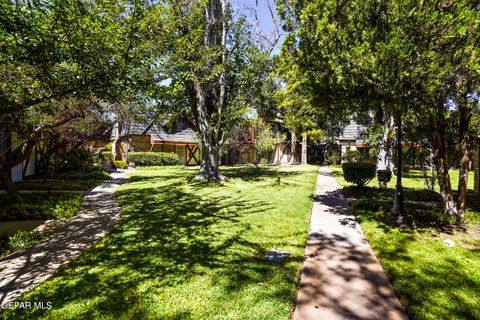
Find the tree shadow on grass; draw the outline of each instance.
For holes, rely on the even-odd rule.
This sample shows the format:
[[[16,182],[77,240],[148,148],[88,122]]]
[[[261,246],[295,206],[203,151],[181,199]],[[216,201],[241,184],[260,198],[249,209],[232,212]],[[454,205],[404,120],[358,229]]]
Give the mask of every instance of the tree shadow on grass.
[[[288,170],[279,170],[278,167],[258,167],[247,166],[243,167],[236,168],[232,167],[227,167],[221,168],[222,173],[226,175],[229,178],[240,179],[244,181],[250,181],[255,182],[263,180],[267,178],[275,178],[275,179],[295,176],[303,172],[300,168],[289,167]]]
[[[479,251],[478,246],[464,247],[459,243],[454,247],[447,247],[440,238],[432,237],[432,231],[453,234],[466,231],[463,226],[435,224],[427,226],[418,226],[414,228],[398,228],[389,226],[385,221],[385,213],[380,211],[375,212],[367,209],[356,209],[355,214],[360,223],[367,222],[369,226],[365,226],[369,240],[375,251],[408,312],[414,318],[432,318],[445,319],[454,317],[460,319],[478,319],[480,315],[480,306],[476,292],[480,286],[478,275],[480,269],[474,268],[472,264],[478,264]]]
[[[166,174],[160,177],[165,183],[145,188],[145,183],[155,178],[134,178],[129,187],[118,190],[117,195],[123,209],[122,219],[101,243],[85,253],[55,277],[24,297],[23,301],[52,301],[53,310],[66,309],[61,318],[88,318],[105,317],[142,318],[159,316],[147,306],[154,295],[160,295],[170,288],[188,285],[192,278],[203,275],[219,283],[225,291],[226,296],[233,295],[244,287],[278,278],[287,283],[292,283],[292,277],[296,272],[297,263],[289,263],[282,266],[274,266],[261,260],[265,250],[278,240],[272,235],[271,243],[259,244],[249,239],[248,234],[252,227],[248,220],[249,215],[259,215],[272,209],[271,204],[264,201],[246,200],[242,195],[222,194],[209,194],[213,189],[199,185],[193,187],[186,184],[183,176]],[[0,314],[2,318],[28,319],[49,316],[48,310],[28,309],[7,312]],[[180,306],[178,310],[163,310],[169,319],[194,317]],[[290,298],[288,290],[279,286],[271,295],[270,299],[275,299],[280,303]]]
[[[466,257],[476,253],[472,250],[467,250],[471,253],[453,253],[457,249],[442,248],[442,244],[437,245],[436,251],[422,246],[422,241],[418,237],[408,232],[403,232],[375,246],[375,251],[382,261],[383,266],[389,278],[393,284],[401,300],[407,311],[413,319],[425,319],[429,318],[444,319],[454,318],[459,319],[478,319],[480,315],[480,308],[477,292],[480,285],[480,281],[471,268],[467,272],[468,264],[462,259],[458,259],[458,254]]]

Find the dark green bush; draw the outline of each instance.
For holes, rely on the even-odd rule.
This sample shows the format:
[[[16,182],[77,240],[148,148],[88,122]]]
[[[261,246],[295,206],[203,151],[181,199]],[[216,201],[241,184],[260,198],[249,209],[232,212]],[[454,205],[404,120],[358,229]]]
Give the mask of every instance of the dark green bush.
[[[134,165],[147,166],[160,166],[177,165],[179,161],[179,156],[175,153],[151,152],[129,152],[129,162],[136,164]]]
[[[387,186],[388,182],[390,182],[392,175],[391,171],[388,169],[384,170],[377,170],[377,177],[380,187],[386,188],[385,187]]]
[[[116,168],[121,169],[127,169],[128,167],[127,163],[125,161],[121,160],[116,160],[114,163]]]
[[[342,164],[342,168],[345,180],[358,186],[364,186],[375,177],[376,169],[376,164],[367,162],[347,162]]]
[[[69,151],[63,156],[63,164],[61,168],[63,170],[89,171],[94,170],[96,161],[95,156],[92,152],[84,148],[77,148]]]

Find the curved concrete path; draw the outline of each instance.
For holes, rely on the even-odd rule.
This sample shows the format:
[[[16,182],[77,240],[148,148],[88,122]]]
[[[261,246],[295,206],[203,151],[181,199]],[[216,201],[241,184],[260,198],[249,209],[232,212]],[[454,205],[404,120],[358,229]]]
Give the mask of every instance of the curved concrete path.
[[[341,188],[328,167],[322,166],[317,177],[316,198],[313,205],[311,219],[311,225],[307,241],[304,264],[301,277],[300,287],[297,297],[294,320],[310,320],[363,319],[367,320],[380,319],[408,319],[394,291],[370,246],[366,240],[354,216],[341,192]]]
[[[116,200],[114,190],[120,185],[130,180],[126,176],[126,172],[111,173],[113,179],[96,187],[85,196],[80,211],[57,232],[45,241],[25,250],[20,251],[0,259],[0,306],[15,299],[47,279],[62,266],[79,256],[81,252],[102,238],[119,219],[121,210]]]

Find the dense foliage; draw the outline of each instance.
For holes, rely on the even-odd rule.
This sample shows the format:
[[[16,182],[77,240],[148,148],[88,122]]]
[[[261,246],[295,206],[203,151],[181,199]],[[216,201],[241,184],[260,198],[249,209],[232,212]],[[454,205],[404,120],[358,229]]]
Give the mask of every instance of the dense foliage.
[[[342,164],[342,168],[345,180],[358,186],[365,186],[369,182],[375,177],[376,170],[376,166],[374,163],[364,162],[347,162]]]
[[[301,100],[315,107],[315,113],[321,115],[350,114],[355,111],[381,110],[379,119],[390,127],[388,119],[395,117],[397,126],[402,124],[399,117],[403,115],[418,129],[428,130],[429,137],[446,214],[462,217],[465,211],[469,142],[468,127],[475,101],[472,97],[480,89],[480,12],[476,3],[468,0],[450,1],[428,1],[398,0],[392,1],[288,0],[277,0],[285,29],[291,32],[286,38],[282,52],[282,68],[285,79],[290,82],[286,86],[287,94],[299,96]],[[457,142],[461,147],[457,150],[461,165],[458,202],[454,200],[448,172],[446,127],[450,121],[457,121]],[[458,112],[450,112],[453,106]]]
[[[129,161],[137,166],[164,166],[177,165],[179,161],[179,156],[175,153],[153,152],[129,152]]]
[[[388,169],[384,170],[377,170],[377,179],[380,185],[380,186],[385,188],[390,181],[392,176],[392,172]]]
[[[115,160],[115,162],[114,163],[116,168],[121,169],[126,169],[128,168],[128,164],[125,161],[121,160]]]

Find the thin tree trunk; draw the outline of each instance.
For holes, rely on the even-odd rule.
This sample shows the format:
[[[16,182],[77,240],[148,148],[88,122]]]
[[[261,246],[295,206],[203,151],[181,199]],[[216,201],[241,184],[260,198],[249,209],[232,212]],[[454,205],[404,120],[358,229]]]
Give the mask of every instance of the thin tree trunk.
[[[448,170],[449,170],[446,157],[445,132],[445,127],[440,125],[438,119],[432,116],[430,120],[434,150],[435,168],[436,166],[438,180],[445,214],[458,216],[458,212],[455,203],[451,186],[450,178]]]
[[[114,160],[124,160],[124,155],[120,153],[121,149],[121,141],[120,139],[122,131],[122,123],[121,121],[117,121],[115,131],[115,136],[114,140],[112,144],[112,155]]]
[[[392,154],[393,154],[392,150],[393,146],[392,136],[392,132],[394,128],[393,123],[393,117],[389,117],[389,118],[385,120],[383,124],[384,126],[384,132],[381,140],[379,144],[379,152],[377,158],[377,170],[384,170],[389,169],[393,176],[395,171],[394,168],[394,164],[392,158]]]
[[[479,193],[480,191],[480,147],[476,147],[475,149],[474,156],[474,192]]]
[[[461,100],[458,105],[459,109],[459,130],[461,149],[461,158],[459,171],[458,194],[457,204],[458,216],[463,219],[465,213],[467,198],[468,175],[469,167],[469,160],[470,162],[469,153],[470,145],[468,128],[472,114],[471,110],[468,107],[468,102],[466,98]]]
[[[306,165],[307,163],[307,133],[304,127],[302,130],[302,146],[301,163],[302,165]]]

